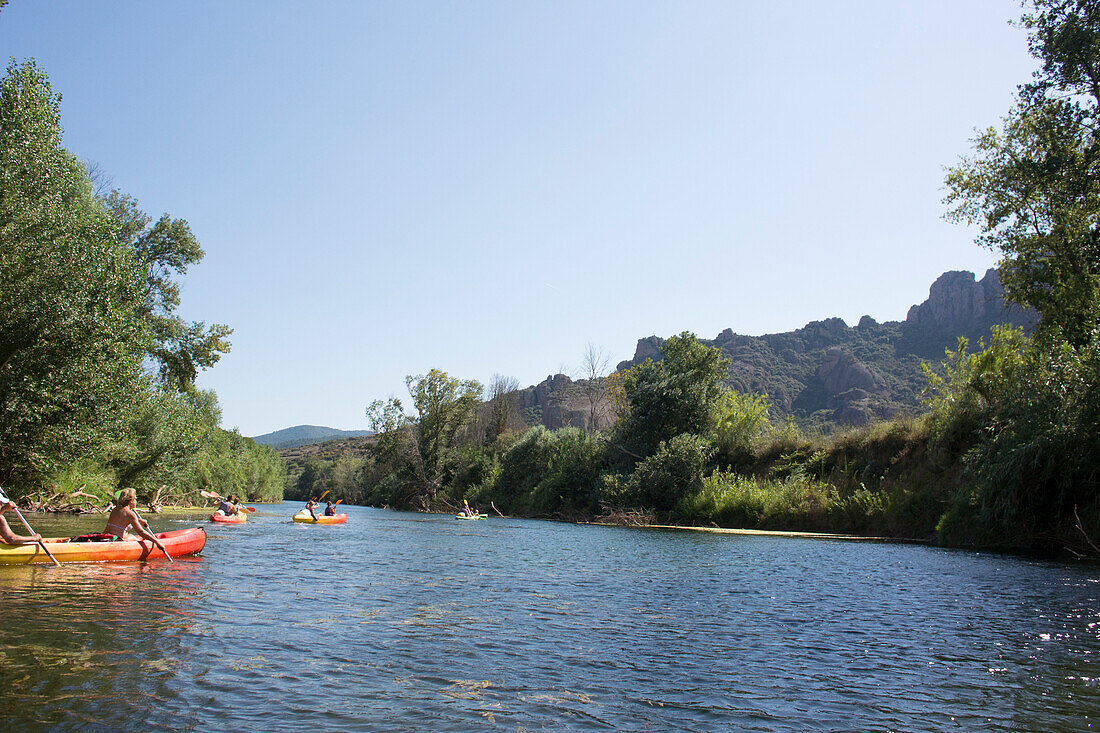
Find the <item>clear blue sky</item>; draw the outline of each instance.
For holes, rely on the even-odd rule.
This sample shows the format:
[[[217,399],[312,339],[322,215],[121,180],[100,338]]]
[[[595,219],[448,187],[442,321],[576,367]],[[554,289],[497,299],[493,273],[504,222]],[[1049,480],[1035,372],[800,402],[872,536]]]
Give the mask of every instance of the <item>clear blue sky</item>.
[[[372,399],[404,394],[403,377],[435,367],[484,382],[497,372],[531,385],[563,367],[576,369],[588,341],[610,352],[612,363],[632,356],[637,338],[689,330],[711,339],[724,328],[747,334],[787,331],[824,317],[902,319],[941,271],[987,269],[996,258],[973,244],[974,232],[942,221],[943,169],[966,152],[975,128],[997,124],[1034,67],[1023,30],[1008,25],[1022,10],[1011,0],[895,2],[369,2],[12,0],[0,15],[0,49],[5,57],[35,57],[62,96],[63,144],[83,159],[95,161],[152,214],[186,218],[208,254],[185,281],[183,315],[234,327],[233,351],[199,381],[219,394],[226,426],[253,435],[301,423],[365,428],[364,408]]]

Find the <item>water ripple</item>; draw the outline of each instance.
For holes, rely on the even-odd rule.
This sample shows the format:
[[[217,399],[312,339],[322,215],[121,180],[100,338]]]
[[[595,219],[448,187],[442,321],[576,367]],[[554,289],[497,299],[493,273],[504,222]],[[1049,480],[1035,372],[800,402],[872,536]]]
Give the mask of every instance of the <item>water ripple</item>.
[[[212,527],[203,557],[169,563],[0,568],[7,614],[0,631],[0,685],[7,693],[7,725],[24,730],[113,730],[143,725],[171,730],[265,729],[270,730],[617,730],[770,731],[1079,730],[1100,714],[1100,578],[1097,568],[919,547],[592,527],[520,520],[461,523],[448,518],[350,507],[348,525],[326,527],[291,524],[291,506],[261,508],[245,526]],[[97,529],[80,519],[41,520],[43,532],[71,534]],[[195,524],[196,518],[160,520],[158,530]]]

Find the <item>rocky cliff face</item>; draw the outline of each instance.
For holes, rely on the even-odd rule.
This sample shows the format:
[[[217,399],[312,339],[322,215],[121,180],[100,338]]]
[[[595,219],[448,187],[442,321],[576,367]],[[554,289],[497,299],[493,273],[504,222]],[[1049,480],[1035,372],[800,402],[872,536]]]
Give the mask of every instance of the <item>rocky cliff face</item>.
[[[516,404],[527,425],[541,424],[551,429],[571,426],[587,429],[592,413],[590,399],[585,389],[585,380],[574,381],[564,374],[548,375],[546,380],[536,385],[520,390],[516,394]],[[598,406],[596,413],[597,427],[607,426],[609,405],[605,401]]]
[[[838,317],[812,322],[795,331],[756,337],[736,334],[728,328],[706,343],[720,347],[731,361],[729,383],[738,390],[768,394],[773,419],[790,416],[823,426],[863,424],[869,420],[888,417],[901,410],[918,411],[925,380],[919,366],[922,360],[934,362],[943,358],[944,348],[954,348],[958,337],[987,338],[991,325],[1005,323],[1030,328],[1036,321],[1035,315],[1005,303],[997,271],[991,269],[978,281],[971,272],[945,272],[930,287],[928,299],[910,309],[905,321],[880,323],[866,314],[853,329]],[[659,360],[664,339],[651,335],[638,341],[634,357],[617,365],[618,371],[650,359]],[[541,421],[549,426],[562,420],[551,415]],[[550,380],[524,392],[549,385]],[[568,419],[580,421],[580,415]]]
[[[973,273],[965,271],[952,271],[944,273],[931,285],[928,299],[921,304],[912,306],[908,312],[904,325],[908,330],[929,333],[952,333],[969,336],[975,335],[983,336],[992,325],[1010,323],[1027,327],[1035,323],[1035,315],[1005,302],[1003,289],[996,269],[989,269],[981,280],[976,280]]]

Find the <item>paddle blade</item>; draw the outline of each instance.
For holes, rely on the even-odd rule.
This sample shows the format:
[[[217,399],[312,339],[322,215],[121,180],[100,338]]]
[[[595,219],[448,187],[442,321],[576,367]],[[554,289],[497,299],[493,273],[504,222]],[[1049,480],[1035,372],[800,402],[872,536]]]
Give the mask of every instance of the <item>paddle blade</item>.
[[[344,499],[338,499],[333,505],[334,507],[340,504],[343,500]]]
[[[319,500],[323,500],[331,491],[332,490],[326,490],[321,496]]]
[[[256,511],[257,510],[253,507],[242,507],[246,510],[251,513],[255,513]]]

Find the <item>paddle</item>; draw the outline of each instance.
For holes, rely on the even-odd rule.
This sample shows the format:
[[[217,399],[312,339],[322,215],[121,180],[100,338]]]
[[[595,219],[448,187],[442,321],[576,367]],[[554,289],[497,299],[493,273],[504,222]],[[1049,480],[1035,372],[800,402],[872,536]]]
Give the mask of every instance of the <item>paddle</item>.
[[[215,492],[200,490],[200,494],[203,498],[224,500],[225,498]],[[240,508],[254,514],[256,511],[255,507],[240,506]]]
[[[150,533],[154,545],[158,547],[169,561],[170,563],[174,563],[173,559],[161,542],[151,530],[149,527],[148,522],[139,516],[138,518],[139,522],[143,525],[145,530]]]
[[[17,507],[8,498],[1,490],[0,493],[0,503],[12,503],[14,511],[29,534],[34,535],[35,533],[29,525]],[[60,566],[59,562],[49,550],[43,540],[39,539],[37,542],[54,564]]]

